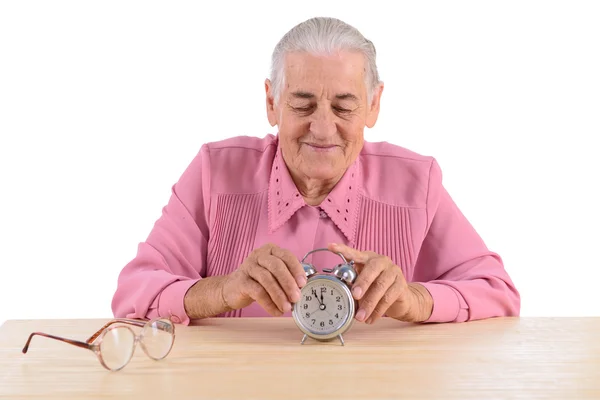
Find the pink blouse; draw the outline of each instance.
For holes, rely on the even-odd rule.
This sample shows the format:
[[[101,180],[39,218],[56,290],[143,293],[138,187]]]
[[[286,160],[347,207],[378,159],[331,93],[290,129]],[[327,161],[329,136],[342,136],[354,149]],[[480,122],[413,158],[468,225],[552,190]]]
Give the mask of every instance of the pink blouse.
[[[308,206],[294,184],[281,156],[277,136],[269,135],[263,138],[237,137],[204,145],[172,189],[172,194],[145,242],[139,244],[137,255],[121,271],[112,304],[115,317],[139,318],[170,317],[175,323],[188,324],[190,320],[185,311],[183,299],[188,289],[199,280],[206,277],[229,274],[237,268],[252,250],[267,243],[273,243],[292,252],[301,260],[309,250],[325,247],[332,242],[343,243],[361,250],[370,250],[391,258],[402,271],[408,282],[422,282],[433,298],[433,312],[428,322],[457,322],[501,316],[514,316],[520,313],[520,295],[504,268],[500,256],[490,251],[443,187],[441,170],[436,160],[388,143],[366,143],[358,158],[320,206]],[[340,264],[340,257],[330,252],[315,252],[306,259],[319,271]],[[255,302],[246,308],[222,314],[227,317],[265,317],[270,316]]]

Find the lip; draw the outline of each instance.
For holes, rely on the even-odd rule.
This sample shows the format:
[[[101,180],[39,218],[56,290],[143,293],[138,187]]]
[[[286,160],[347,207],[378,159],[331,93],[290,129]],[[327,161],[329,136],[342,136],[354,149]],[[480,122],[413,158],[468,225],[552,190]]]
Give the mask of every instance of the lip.
[[[331,151],[338,147],[337,145],[322,145],[307,143],[303,143],[306,145],[312,149],[312,150],[320,152],[324,152]]]

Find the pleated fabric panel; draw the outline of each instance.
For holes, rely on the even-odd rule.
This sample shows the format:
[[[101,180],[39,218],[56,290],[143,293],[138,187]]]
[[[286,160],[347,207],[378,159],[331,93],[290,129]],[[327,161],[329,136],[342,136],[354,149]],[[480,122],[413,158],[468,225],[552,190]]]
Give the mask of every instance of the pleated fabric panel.
[[[410,208],[395,206],[376,201],[363,197],[361,203],[359,214],[359,226],[357,231],[356,244],[358,249],[365,251],[372,251],[390,257],[395,264],[400,266],[407,280],[412,278],[414,259],[414,249],[411,235]]]
[[[218,195],[216,203],[216,217],[209,241],[207,259],[208,263],[207,276],[213,276],[227,275],[237,269],[253,249],[255,236],[260,217],[260,214],[264,193],[255,194],[224,194]],[[242,310],[235,310],[225,314],[225,316],[234,317],[240,316]]]

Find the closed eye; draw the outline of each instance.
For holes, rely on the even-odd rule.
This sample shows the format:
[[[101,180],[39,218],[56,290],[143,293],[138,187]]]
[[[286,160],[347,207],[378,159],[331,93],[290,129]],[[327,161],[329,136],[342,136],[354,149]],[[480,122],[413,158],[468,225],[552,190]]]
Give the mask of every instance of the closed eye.
[[[299,113],[309,113],[313,112],[316,107],[311,105],[303,107],[291,107],[292,110]],[[340,114],[348,114],[353,112],[353,110],[344,108],[342,107],[335,107],[335,106],[331,108],[337,113]]]
[[[352,111],[352,110],[347,109],[338,107],[333,107],[335,111],[339,112],[340,113],[348,113]]]

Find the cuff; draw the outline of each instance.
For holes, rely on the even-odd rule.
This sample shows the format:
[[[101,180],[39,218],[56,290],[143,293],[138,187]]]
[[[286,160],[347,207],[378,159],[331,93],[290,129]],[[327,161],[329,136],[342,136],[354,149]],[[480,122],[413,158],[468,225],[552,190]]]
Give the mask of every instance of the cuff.
[[[468,316],[468,307],[461,294],[455,289],[450,286],[441,283],[427,282],[422,283],[418,282],[428,290],[433,300],[433,308],[432,313],[428,320],[424,321],[425,323],[446,322],[456,322],[459,320],[466,320]]]
[[[195,284],[199,279],[176,281],[165,288],[161,293],[158,302],[158,312],[160,316],[170,318],[173,323],[187,325],[190,323],[190,319],[185,311],[184,298],[189,288]]]

